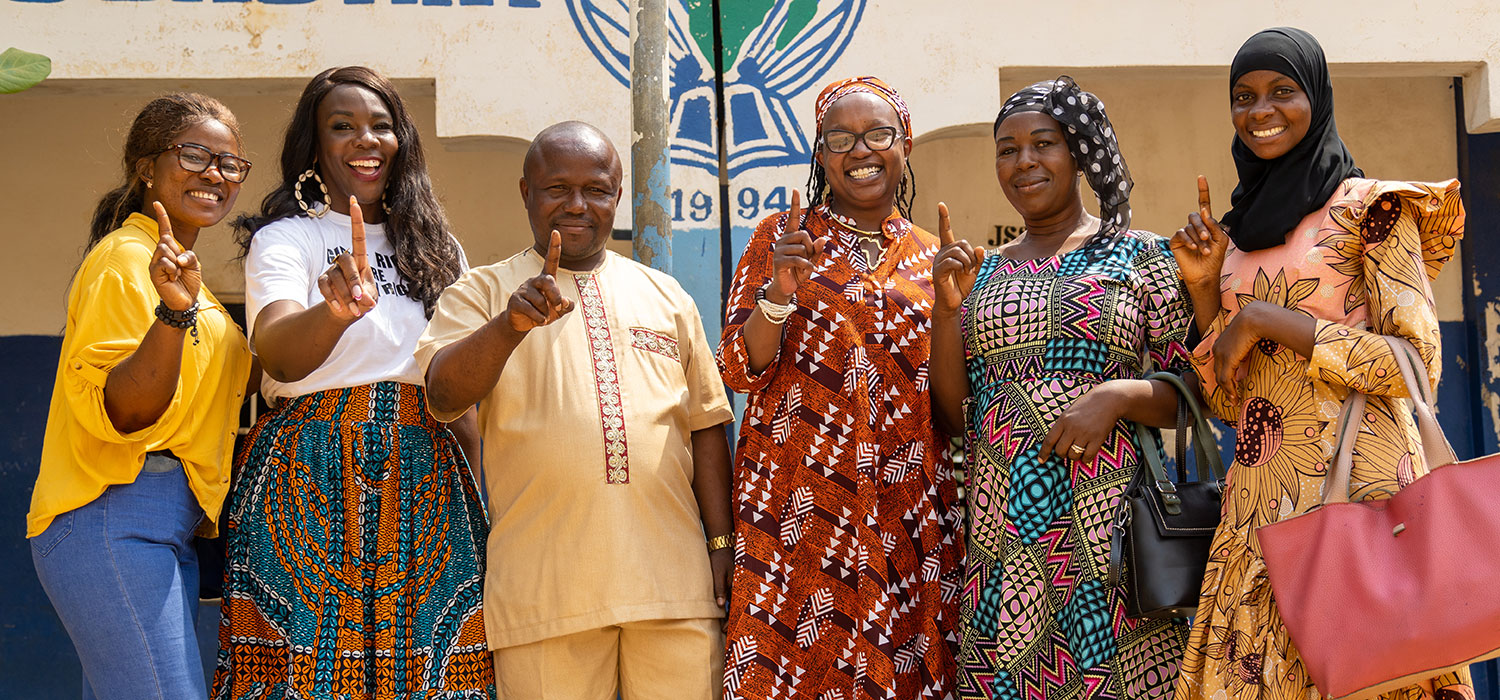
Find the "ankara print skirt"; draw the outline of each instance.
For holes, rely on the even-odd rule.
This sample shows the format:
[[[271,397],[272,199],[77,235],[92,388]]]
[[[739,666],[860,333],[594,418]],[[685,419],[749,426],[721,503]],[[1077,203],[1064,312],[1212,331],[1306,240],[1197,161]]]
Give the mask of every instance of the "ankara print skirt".
[[[410,384],[382,382],[290,398],[257,421],[238,457],[239,472],[226,504],[226,574],[213,697],[219,700],[408,700],[493,699],[494,678],[481,609],[487,520],[472,473],[451,432],[428,414],[424,389]]]

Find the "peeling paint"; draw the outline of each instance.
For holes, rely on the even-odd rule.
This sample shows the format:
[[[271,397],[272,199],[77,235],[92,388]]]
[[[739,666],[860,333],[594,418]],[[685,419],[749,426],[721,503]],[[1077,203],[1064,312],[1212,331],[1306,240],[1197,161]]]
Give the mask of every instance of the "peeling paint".
[[[1484,346],[1485,362],[1489,368],[1489,381],[1481,387],[1481,400],[1491,419],[1491,425],[1500,431],[1500,395],[1490,388],[1496,381],[1500,381],[1500,302],[1490,301],[1484,308],[1484,326],[1492,331],[1484,335]]]

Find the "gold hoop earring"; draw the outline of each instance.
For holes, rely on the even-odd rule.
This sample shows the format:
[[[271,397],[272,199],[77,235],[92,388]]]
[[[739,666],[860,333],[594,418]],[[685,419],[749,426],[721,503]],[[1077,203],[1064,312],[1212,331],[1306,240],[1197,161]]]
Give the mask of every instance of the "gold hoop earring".
[[[304,212],[314,218],[321,218],[331,207],[328,192],[325,184],[314,168],[310,168],[299,176],[294,187],[294,198]],[[310,178],[318,184],[322,197],[321,201],[322,207],[309,206],[304,199],[301,191],[303,182]]]

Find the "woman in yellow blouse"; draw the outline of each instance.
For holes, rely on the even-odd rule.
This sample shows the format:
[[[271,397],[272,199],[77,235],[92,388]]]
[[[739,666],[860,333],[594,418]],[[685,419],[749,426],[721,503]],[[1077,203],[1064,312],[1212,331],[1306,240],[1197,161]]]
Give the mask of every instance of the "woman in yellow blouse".
[[[174,699],[207,697],[195,630],[199,579],[192,535],[214,533],[228,485],[234,434],[252,363],[245,336],[201,280],[201,269],[192,249],[201,231],[227,216],[249,170],[235,116],[217,100],[196,94],[171,94],[152,101],[136,116],[124,149],[122,182],[100,200],[93,218],[87,255],[71,283],[65,332],[28,524],[34,564],[41,582],[76,647],[84,671],[83,698]]]
[[[1237,428],[1237,440],[1218,528],[1176,690],[1175,699],[1303,700],[1319,696],[1279,615],[1254,530],[1305,511],[1321,503],[1336,418],[1344,399],[1355,391],[1369,395],[1368,410],[1355,446],[1351,499],[1384,499],[1427,471],[1411,416],[1395,399],[1407,393],[1383,335],[1401,335],[1419,350],[1435,387],[1440,366],[1439,335],[1430,283],[1447,261],[1463,231],[1464,215],[1456,181],[1429,184],[1366,179],[1339,137],[1334,123],[1332,89],[1321,47],[1311,35],[1294,28],[1274,28],[1251,36],[1231,64],[1230,105],[1235,137],[1231,148],[1240,179],[1222,226],[1212,218],[1206,182],[1199,178],[1200,208],[1171,241],[1203,338],[1192,358],[1208,402],[1217,415]],[[1467,671],[1441,676],[1385,696],[1402,700],[1474,698]]]

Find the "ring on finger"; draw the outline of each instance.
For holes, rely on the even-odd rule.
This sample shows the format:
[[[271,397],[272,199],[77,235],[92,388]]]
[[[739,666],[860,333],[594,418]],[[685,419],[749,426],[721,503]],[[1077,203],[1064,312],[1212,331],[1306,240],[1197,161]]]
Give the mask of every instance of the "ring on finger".
[[[1070,447],[1068,454],[1071,456],[1078,457],[1082,456],[1085,452],[1084,448],[1075,444]]]

